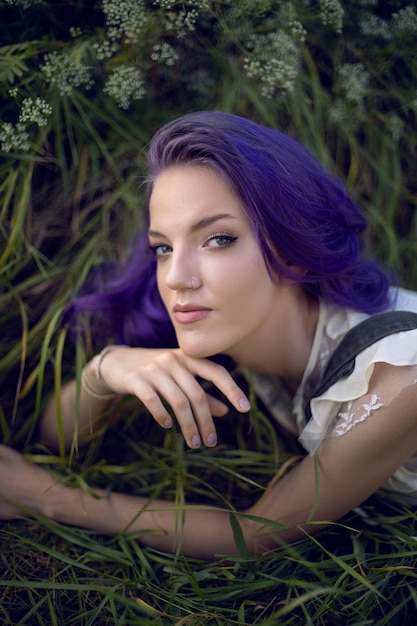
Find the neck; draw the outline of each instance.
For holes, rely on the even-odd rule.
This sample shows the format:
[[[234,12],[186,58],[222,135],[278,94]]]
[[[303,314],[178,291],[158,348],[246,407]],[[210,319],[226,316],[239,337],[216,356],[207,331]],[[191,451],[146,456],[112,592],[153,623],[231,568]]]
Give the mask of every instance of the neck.
[[[317,300],[309,298],[301,288],[292,286],[290,287],[280,287],[280,292],[275,309],[272,310],[263,327],[252,341],[248,342],[239,354],[231,355],[237,363],[254,371],[273,375],[281,379],[291,393],[295,392],[301,381],[309,359],[318,318],[318,304]]]

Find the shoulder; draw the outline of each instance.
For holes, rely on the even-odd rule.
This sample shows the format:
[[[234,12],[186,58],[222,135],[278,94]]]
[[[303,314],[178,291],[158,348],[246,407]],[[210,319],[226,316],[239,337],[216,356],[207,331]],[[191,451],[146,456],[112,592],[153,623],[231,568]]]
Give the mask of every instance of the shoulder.
[[[314,452],[320,442],[333,427],[341,407],[347,407],[358,400],[364,399],[361,406],[375,406],[379,403],[375,401],[375,384],[386,390],[391,389],[394,395],[404,387],[414,383],[417,379],[417,328],[411,330],[403,331],[386,336],[371,344],[356,356],[354,369],[350,375],[340,379],[320,395],[314,398],[311,403],[312,419],[302,427],[301,441],[309,452]],[[322,336],[334,349],[352,328],[356,328],[361,322],[370,318],[371,316],[347,309],[325,306],[325,312]],[[417,311],[417,294],[400,288],[394,300],[392,310]]]

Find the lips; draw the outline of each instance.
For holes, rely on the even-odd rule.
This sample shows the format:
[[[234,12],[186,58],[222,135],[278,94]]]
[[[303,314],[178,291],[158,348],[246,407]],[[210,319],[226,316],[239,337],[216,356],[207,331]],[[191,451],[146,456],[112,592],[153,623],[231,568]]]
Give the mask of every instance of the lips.
[[[195,304],[188,304],[184,305],[176,304],[173,309],[173,316],[175,320],[179,323],[184,324],[196,322],[206,318],[210,313],[213,309]]]

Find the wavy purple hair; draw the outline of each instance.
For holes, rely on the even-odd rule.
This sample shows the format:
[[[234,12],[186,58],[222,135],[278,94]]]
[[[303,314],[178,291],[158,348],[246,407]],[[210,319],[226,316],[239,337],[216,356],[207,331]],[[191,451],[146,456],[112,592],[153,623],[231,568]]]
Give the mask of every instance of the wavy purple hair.
[[[386,309],[389,305],[389,278],[375,261],[365,259],[361,252],[360,237],[367,223],[340,180],[325,170],[318,160],[298,141],[279,131],[255,123],[235,115],[221,112],[196,112],[184,116],[164,126],[155,135],[147,152],[150,175],[149,196],[152,191],[152,182],[162,170],[176,164],[196,164],[211,168],[223,176],[240,199],[272,278],[283,277],[300,283],[308,294],[344,306],[371,313]],[[75,320],[81,311],[100,312],[100,324],[93,330],[100,334],[102,342],[112,340],[122,343],[147,347],[171,347],[176,345],[175,333],[158,292],[156,281],[155,260],[147,254],[147,231],[145,227],[129,264],[119,269],[118,276],[108,280],[103,290],[80,297],[71,307],[69,319]]]

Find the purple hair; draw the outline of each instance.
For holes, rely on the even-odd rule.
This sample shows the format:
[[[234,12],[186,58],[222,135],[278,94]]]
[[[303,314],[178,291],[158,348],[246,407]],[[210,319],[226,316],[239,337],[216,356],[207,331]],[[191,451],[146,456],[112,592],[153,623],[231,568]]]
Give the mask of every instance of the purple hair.
[[[365,259],[361,252],[360,237],[367,223],[340,180],[327,171],[311,153],[295,139],[277,130],[260,125],[235,115],[221,112],[194,112],[167,124],[155,134],[148,151],[148,164],[151,177],[149,195],[152,190],[152,182],[162,170],[176,164],[195,164],[211,168],[224,177],[239,198],[252,228],[272,279],[286,278],[301,284],[307,293],[334,303],[370,313],[386,309],[389,305],[389,278],[375,261]],[[102,310],[100,328],[104,338],[131,345],[166,347],[176,345],[175,333],[157,290],[155,260],[147,254],[147,234],[145,228],[130,263],[121,269],[118,278],[107,281],[106,290],[79,298],[73,306],[74,312]]]

